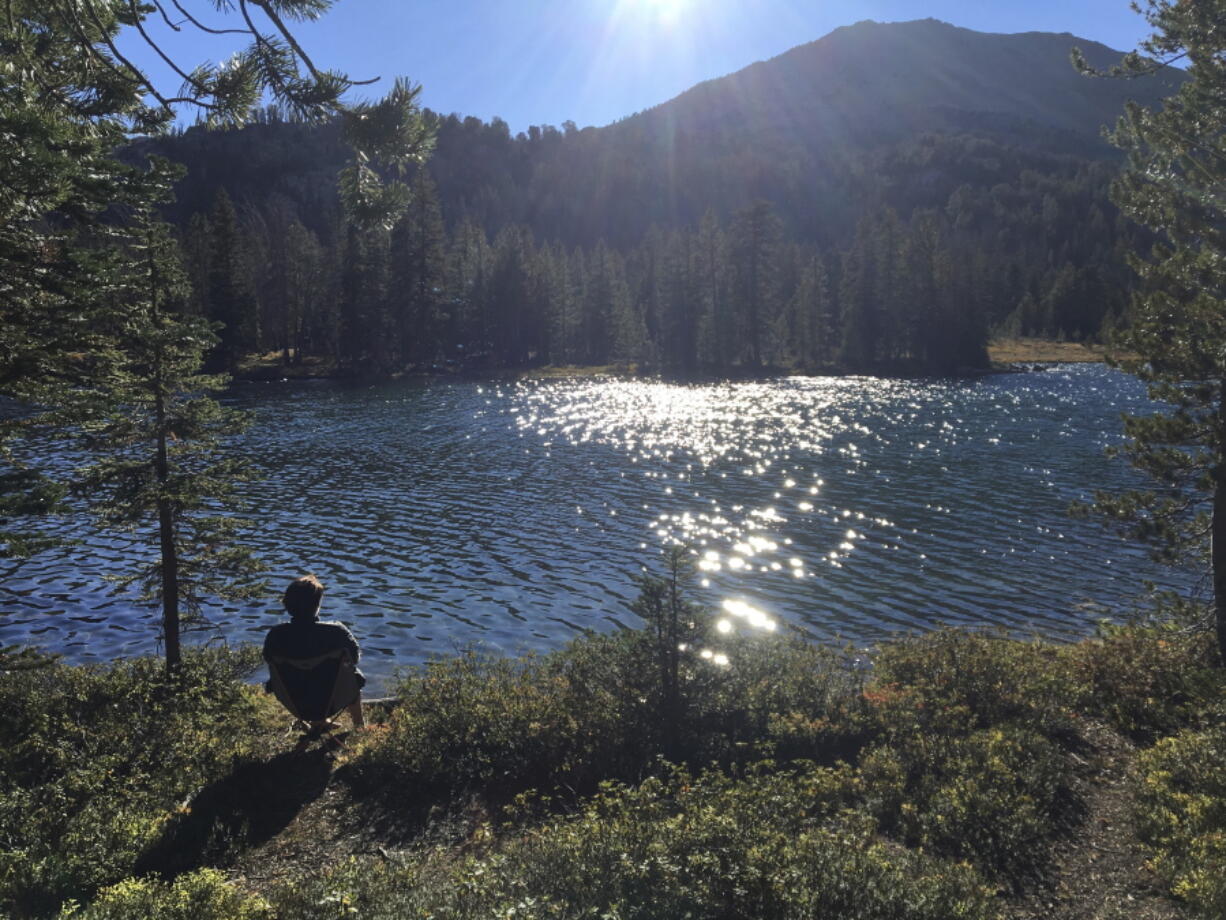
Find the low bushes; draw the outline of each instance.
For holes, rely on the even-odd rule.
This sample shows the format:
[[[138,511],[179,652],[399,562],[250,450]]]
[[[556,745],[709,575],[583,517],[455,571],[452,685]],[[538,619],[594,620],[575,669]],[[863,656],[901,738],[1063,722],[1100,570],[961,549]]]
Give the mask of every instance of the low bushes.
[[[712,636],[700,610],[677,601],[668,583],[655,581],[645,630],[583,638],[555,653],[510,660],[469,652],[404,677],[396,707],[335,765],[322,755],[261,752],[270,703],[241,682],[252,654],[196,653],[172,680],[157,661],[0,674],[0,704],[11,717],[0,723],[0,913],[100,920],[156,917],[237,920],[363,917],[731,917],[982,918],[996,916],[999,892],[1020,889],[1042,872],[1052,841],[1074,828],[1078,817],[1073,771],[1088,769],[1086,719],[1103,720],[1138,739],[1175,733],[1139,757],[1138,825],[1164,878],[1208,917],[1226,913],[1226,731],[1215,726],[1211,701],[1223,686],[1209,647],[1198,638],[1161,627],[1117,627],[1076,645],[1062,646],[949,630],[882,644],[871,670],[851,668],[845,654],[761,629],[732,638]],[[256,898],[203,866],[226,865],[241,848],[272,839],[338,779],[351,784],[346,809],[366,809],[384,826],[423,831],[409,853],[347,862]],[[700,654],[715,646],[728,662]]]
[[[642,632],[583,638],[554,654],[506,660],[473,652],[429,664],[424,672],[407,677],[398,688],[399,703],[381,734],[375,734],[353,766],[352,778],[364,790],[412,790],[412,795],[434,797],[477,791],[497,802],[528,789],[590,791],[603,779],[637,780],[650,772],[661,752],[674,761],[696,764],[730,763],[751,757],[754,746],[769,740],[771,721],[782,711],[810,721],[824,718],[857,697],[858,679],[847,671],[839,655],[799,640],[775,636],[755,637],[737,649],[728,668],[694,657],[679,665],[680,709],[671,713],[664,705],[649,639]]]
[[[1148,743],[1184,728],[1226,691],[1226,673],[1216,665],[1216,653],[1211,634],[1161,626],[1124,625],[1103,627],[1099,636],[1066,647],[1062,656],[1068,667],[1068,683],[1075,693],[1075,703],[1084,714],[1101,718],[1132,739]]]
[[[1170,884],[1172,891],[1195,907],[1206,919],[1226,917],[1226,728],[1220,724],[1206,731],[1185,731],[1161,741],[1139,756],[1137,767],[1136,821],[1140,837],[1152,848],[1154,869]]]
[[[670,749],[691,765],[715,762],[728,767],[774,755],[856,766],[848,805],[874,816],[884,830],[902,842],[975,863],[984,873],[1015,885],[1039,871],[1049,842],[1073,815],[1068,769],[1058,742],[1073,735],[1076,723],[1059,651],[1050,646],[950,631],[884,646],[873,679],[865,686],[839,654],[779,637],[757,637],[740,648],[727,669],[698,661],[682,668],[681,715]],[[670,748],[652,674],[642,634],[581,639],[562,652],[512,661],[469,654],[434,664],[401,686],[401,702],[383,735],[372,736],[354,766],[364,788],[412,791],[427,798],[479,792],[494,806],[527,789],[573,794],[592,792],[601,780],[637,781],[659,767],[658,757]]]
[[[212,651],[189,654],[176,677],[168,677],[160,660],[137,660],[108,668],[74,667],[58,664],[36,670],[0,673],[0,800],[0,913],[40,915],[54,910],[69,897],[81,898],[131,873],[137,861],[198,788],[229,769],[234,759],[249,752],[255,734],[256,710],[239,678],[250,671],[257,659],[253,654]]]
[[[171,882],[154,878],[128,879],[102,890],[84,910],[75,902],[69,902],[60,913],[59,920],[178,920],[274,920],[275,916],[269,904],[262,898],[248,894],[227,882],[221,872],[209,868],[183,875]]]
[[[878,723],[884,731],[920,729],[962,733],[1007,723],[1024,726],[1052,738],[1067,736],[1073,731],[1072,697],[1060,647],[1048,643],[1010,639],[998,633],[981,633],[946,629],[884,643],[874,655],[873,687],[870,691]]]
[[[890,693],[892,688],[904,688],[907,696],[901,703],[920,723],[932,719],[935,704],[945,725],[960,719],[970,728],[1010,722],[1025,725],[1055,740],[1074,735],[1078,718],[1100,718],[1119,731],[1139,741],[1150,741],[1183,728],[1226,690],[1226,676],[1218,666],[1211,636],[1163,625],[1104,625],[1096,636],[1069,645],[1008,639],[999,634],[943,630],[883,644],[873,659],[875,692]],[[911,704],[928,705],[927,713]]]
[[[976,731],[965,737],[916,735],[902,741],[867,750],[859,762],[867,808],[878,816],[884,829],[910,845],[974,863],[985,875],[1017,888],[1042,869],[1051,839],[1069,826],[1067,810],[1072,803],[1067,767],[1053,743],[1029,729],[1006,725]]]
[[[654,920],[659,917],[722,918],[828,918],[946,920],[996,917],[991,888],[969,866],[922,855],[881,840],[872,817],[846,809],[856,790],[851,771],[802,766],[779,773],[764,764],[741,778],[711,771],[695,777],[679,769],[631,788],[607,784],[576,812],[498,837],[474,835],[487,841],[459,860],[437,850],[411,859],[407,864],[355,862],[322,879],[276,892],[270,897],[280,916],[319,920],[349,915],[378,920],[410,916],[543,918],[582,917]]]
[[[862,693],[866,706],[856,717],[869,744],[858,759],[868,809],[878,817],[884,829],[906,843],[974,863],[985,874],[1015,888],[1042,869],[1050,841],[1068,826],[1073,804],[1070,771],[1061,746],[1074,738],[1077,724],[1059,648],[1046,644],[1005,639],[997,635],[945,630],[886,644],[877,651],[873,678]]]

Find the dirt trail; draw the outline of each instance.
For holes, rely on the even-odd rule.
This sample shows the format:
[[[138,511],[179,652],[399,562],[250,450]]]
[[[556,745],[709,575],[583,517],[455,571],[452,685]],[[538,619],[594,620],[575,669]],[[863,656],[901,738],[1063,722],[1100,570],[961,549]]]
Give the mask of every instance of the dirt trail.
[[[1162,920],[1182,920],[1191,914],[1179,903],[1169,899],[1160,880],[1147,868],[1144,850],[1136,836],[1132,820],[1132,794],[1128,771],[1135,755],[1135,747],[1109,729],[1091,726],[1086,729],[1091,750],[1080,766],[1079,789],[1085,808],[1084,820],[1054,849],[1052,868],[1045,882],[1020,898],[1010,902],[1004,913],[1009,920]]]

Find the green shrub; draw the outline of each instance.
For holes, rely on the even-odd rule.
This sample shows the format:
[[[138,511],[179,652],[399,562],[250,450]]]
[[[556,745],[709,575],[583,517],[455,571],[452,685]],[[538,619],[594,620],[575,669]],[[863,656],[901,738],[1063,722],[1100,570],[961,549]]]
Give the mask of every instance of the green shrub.
[[[1069,679],[1081,711],[1105,720],[1122,733],[1148,742],[1188,726],[1208,704],[1222,696],[1225,676],[1222,669],[1214,667],[1215,655],[1211,635],[1186,631],[1163,625],[1105,626],[1100,635],[1068,647],[1063,654],[1069,666]]]
[[[1068,736],[1073,731],[1072,696],[1058,646],[1048,643],[1010,639],[1000,635],[944,628],[924,635],[889,641],[875,651],[873,680],[865,693],[877,712],[877,721],[885,732],[933,727],[963,733],[1007,723],[1025,725],[1050,737]]]
[[[695,765],[715,761],[730,763],[744,758],[753,747],[768,742],[778,748],[778,757],[816,760],[828,764],[851,758],[864,742],[863,674],[852,666],[847,650],[820,646],[797,637],[771,635],[750,637],[730,651],[730,667],[716,671],[690,707],[692,738],[687,759]]]
[[[25,914],[48,913],[69,897],[83,898],[99,887],[130,875],[138,859],[195,790],[230,768],[234,758],[245,753],[251,743],[256,709],[238,677],[252,670],[254,654],[209,651],[188,655],[179,674],[169,678],[160,660],[137,660],[105,668],[58,665],[36,671],[0,674],[0,707],[7,715],[0,723],[0,909]]]
[[[1174,894],[1187,900],[1206,918],[1226,917],[1226,728],[1219,726],[1207,731],[1187,731],[1163,740],[1139,756],[1137,768],[1136,820],[1139,836],[1152,849],[1154,869],[1168,882]]]
[[[178,877],[172,883],[150,878],[130,878],[102,890],[88,907],[82,909],[74,903],[67,905],[60,915],[60,920],[179,920],[274,920],[271,908],[264,899],[245,893],[228,883],[220,872],[209,868]]]
[[[469,789],[506,797],[528,788],[590,785],[591,765],[604,755],[606,768],[614,772],[635,756],[636,745],[618,750],[617,744],[628,736],[639,715],[622,695],[602,683],[576,680],[559,656],[531,656],[509,659],[469,651],[453,658],[432,661],[422,673],[406,678],[399,687],[399,702],[380,731],[370,733],[353,772],[365,785],[390,791],[408,789],[431,798]]]
[[[838,653],[771,632],[713,640],[710,613],[685,598],[683,589],[693,571],[687,550],[675,546],[666,556],[666,576],[642,576],[639,596],[631,607],[646,626],[609,636],[585,636],[557,653],[511,660],[469,652],[452,659],[435,661],[401,681],[398,705],[383,729],[366,740],[348,775],[366,789],[407,790],[424,799],[477,791],[496,804],[530,788],[587,794],[605,779],[638,780],[653,770],[658,758],[695,765],[736,763],[754,757],[756,748],[772,740],[787,748],[788,756],[822,757],[853,731],[829,731],[817,738],[813,728],[819,721],[840,725],[858,704],[859,681]]]
[[[1070,770],[1059,746],[1075,739],[1078,718],[1072,707],[1074,696],[1059,646],[958,630],[941,631],[884,644],[876,653],[873,679],[862,693],[867,707],[860,716],[872,741],[859,760],[864,788],[871,797],[865,804],[889,831],[909,844],[973,862],[986,875],[1016,885],[1040,871],[1051,843],[1073,816]]]
[[[356,915],[371,920],[406,916],[551,918],[556,917],[604,917],[631,920],[665,917],[715,918],[856,918],[860,920],[944,920],[995,917],[991,891],[969,866],[916,854],[880,840],[871,817],[846,809],[857,789],[851,770],[805,766],[779,773],[763,765],[741,779],[710,772],[694,778],[681,769],[631,788],[607,785],[577,812],[516,831],[499,843],[491,834],[459,860],[442,851],[427,852],[404,863],[353,862],[325,878],[283,889],[271,897],[280,915],[311,920]]]
[[[511,660],[470,652],[432,663],[401,681],[398,704],[383,728],[370,734],[353,766],[353,779],[365,789],[406,790],[427,797],[474,790],[501,801],[528,789],[591,791],[604,779],[637,780],[651,771],[662,753],[692,764],[741,761],[754,755],[753,747],[769,739],[771,722],[781,711],[812,721],[858,697],[858,683],[842,666],[839,655],[796,639],[768,635],[747,640],[730,653],[730,664],[724,668],[697,658],[683,662],[679,669],[681,720],[669,719],[651,661],[650,637],[641,631],[581,638],[559,652]],[[811,753],[793,745],[792,754]]]
[[[970,860],[986,875],[1016,885],[1042,868],[1050,842],[1066,827],[1071,801],[1065,762],[1052,742],[1032,730],[1018,726],[995,726],[964,737],[921,734],[867,751],[860,761],[863,788],[870,799],[864,804],[881,819],[883,826],[908,843],[954,858]]]

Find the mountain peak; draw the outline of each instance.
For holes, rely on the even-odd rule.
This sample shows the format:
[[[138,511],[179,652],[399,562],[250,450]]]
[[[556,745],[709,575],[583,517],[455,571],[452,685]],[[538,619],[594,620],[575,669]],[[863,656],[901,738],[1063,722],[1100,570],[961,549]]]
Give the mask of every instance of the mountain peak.
[[[738,121],[758,130],[801,130],[814,142],[859,144],[872,139],[887,139],[985,117],[1022,133],[1028,127],[1066,132],[1091,140],[1098,138],[1102,125],[1115,122],[1129,98],[1151,104],[1171,94],[1183,75],[1173,69],[1144,82],[1080,76],[1069,61],[1072,50],[1078,46],[1092,65],[1105,68],[1118,61],[1123,53],[1067,33],[982,33],[930,18],[897,22],[861,21],[727,76],[705,82],[640,116],[700,132],[713,129],[721,121],[729,131]]]

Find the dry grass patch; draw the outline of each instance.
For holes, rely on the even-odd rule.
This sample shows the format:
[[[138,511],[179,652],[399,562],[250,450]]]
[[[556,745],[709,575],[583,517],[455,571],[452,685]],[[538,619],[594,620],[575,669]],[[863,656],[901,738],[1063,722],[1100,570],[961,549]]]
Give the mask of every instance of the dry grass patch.
[[[995,364],[1036,363],[1100,363],[1104,361],[1107,349],[1103,345],[1072,342],[1062,342],[1030,338],[997,339],[988,345],[989,358]]]

